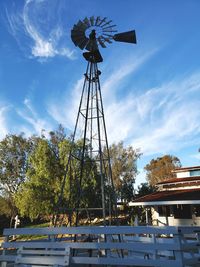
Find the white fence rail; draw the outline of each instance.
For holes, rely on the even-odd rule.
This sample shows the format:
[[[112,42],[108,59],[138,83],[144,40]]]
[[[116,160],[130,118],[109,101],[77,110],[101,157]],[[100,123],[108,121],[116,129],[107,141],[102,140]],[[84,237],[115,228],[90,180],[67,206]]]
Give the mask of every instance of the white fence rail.
[[[30,266],[53,266],[58,265],[63,266],[67,266],[79,264],[126,266],[140,266],[171,267],[200,266],[200,227],[166,227],[140,226],[136,227],[126,226],[108,226],[106,227],[70,227],[48,228],[30,228],[4,229],[4,235],[5,239],[2,244],[3,252],[0,256],[0,262],[3,267],[8,263],[13,263],[17,266],[29,265]]]

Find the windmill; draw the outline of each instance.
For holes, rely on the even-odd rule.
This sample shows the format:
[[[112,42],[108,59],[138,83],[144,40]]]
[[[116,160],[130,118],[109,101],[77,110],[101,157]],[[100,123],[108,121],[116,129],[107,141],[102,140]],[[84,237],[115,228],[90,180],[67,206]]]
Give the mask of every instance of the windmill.
[[[66,173],[70,172],[71,168],[73,168],[73,161],[76,161],[76,165],[78,164],[79,171],[76,177],[76,185],[78,188],[78,195],[76,203],[74,203],[74,210],[76,210],[76,225],[78,222],[78,214],[80,209],[81,199],[84,193],[82,187],[83,177],[87,176],[90,180],[90,174],[88,168],[86,171],[87,162],[92,160],[95,161],[100,180],[101,207],[104,226],[106,223],[106,215],[109,210],[110,218],[113,211],[114,201],[116,205],[116,200],[114,196],[114,189],[109,151],[104,112],[99,78],[101,74],[97,64],[103,61],[102,57],[99,50],[99,47],[106,48],[106,46],[114,41],[130,43],[136,44],[135,30],[121,33],[117,33],[116,26],[109,20],[105,17],[104,18],[91,16],[93,17],[85,17],[82,21],[80,20],[73,27],[71,31],[71,38],[74,44],[82,50],[86,50],[83,55],[87,62],[87,67],[84,75],[84,79],[80,102],[74,131],[72,139],[72,143],[74,143],[78,140],[81,140],[81,147],[78,153],[75,153],[71,150],[69,155]],[[66,178],[66,175],[63,183],[61,195],[63,195],[64,186]],[[95,207],[90,208],[95,210]]]

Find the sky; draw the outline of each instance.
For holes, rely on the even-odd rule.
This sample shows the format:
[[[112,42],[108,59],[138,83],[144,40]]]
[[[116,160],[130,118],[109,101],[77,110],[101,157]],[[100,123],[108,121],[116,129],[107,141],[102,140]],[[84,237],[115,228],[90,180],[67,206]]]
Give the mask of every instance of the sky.
[[[140,173],[136,179],[136,185],[146,181],[143,168],[151,159],[168,154],[178,156],[183,166],[189,166],[200,165],[200,154],[197,150],[200,146],[200,49],[200,0],[46,0],[0,0],[0,140],[8,134],[18,134],[23,132],[28,136],[35,134],[40,135],[44,128],[46,132],[56,129],[60,123],[64,126],[68,134],[72,133],[78,108],[83,81],[83,74],[86,68],[86,62],[82,56],[82,51],[72,43],[70,33],[74,24],[86,17],[95,16],[107,17],[117,25],[118,33],[135,29],[137,38],[137,44],[131,44],[116,42],[101,50],[104,61],[98,65],[102,73],[101,78],[102,93],[109,144],[123,141],[126,147],[130,145],[135,149],[140,149],[143,154],[138,162],[138,168]]]

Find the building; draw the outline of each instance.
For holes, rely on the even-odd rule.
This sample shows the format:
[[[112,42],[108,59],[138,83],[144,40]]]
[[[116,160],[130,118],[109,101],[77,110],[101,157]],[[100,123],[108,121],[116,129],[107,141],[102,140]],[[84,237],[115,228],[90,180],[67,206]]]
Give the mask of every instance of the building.
[[[200,166],[190,167],[178,168],[172,172],[176,173],[176,178],[169,179],[159,183],[156,186],[157,190],[153,193],[139,198],[128,204],[131,206],[143,206],[146,210],[146,223],[149,224],[150,222],[154,225],[165,225],[176,226],[181,225],[200,226]],[[150,219],[149,214],[151,210],[151,217]]]

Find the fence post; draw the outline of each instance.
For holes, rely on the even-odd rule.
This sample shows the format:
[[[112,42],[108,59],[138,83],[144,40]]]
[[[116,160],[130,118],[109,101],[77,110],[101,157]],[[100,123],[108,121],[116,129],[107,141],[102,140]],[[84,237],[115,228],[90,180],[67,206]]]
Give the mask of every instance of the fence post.
[[[7,266],[7,262],[5,261],[4,260],[1,264],[1,267],[6,267]],[[4,241],[2,242],[8,242],[9,240],[9,236],[5,236],[7,237],[4,237]],[[6,255],[6,251],[5,248],[3,248],[2,255]]]
[[[177,250],[174,251],[175,261],[177,261],[177,265],[175,266],[179,267],[183,267],[184,266],[183,263],[184,265],[183,251],[181,250],[182,234],[181,229],[177,229],[177,233],[175,234],[173,234],[173,238],[174,242],[178,245],[177,248],[178,246]]]

